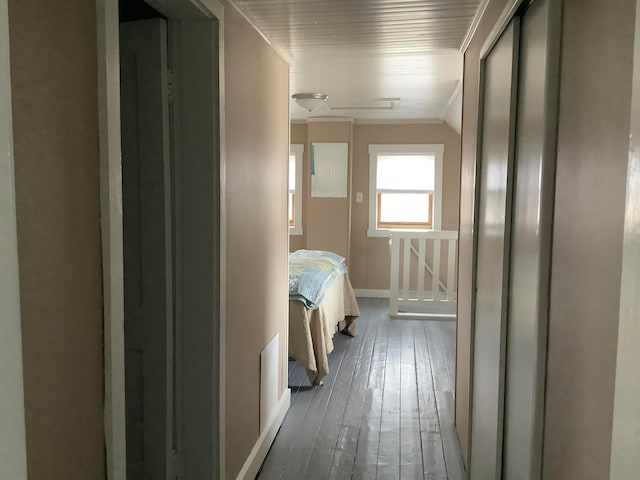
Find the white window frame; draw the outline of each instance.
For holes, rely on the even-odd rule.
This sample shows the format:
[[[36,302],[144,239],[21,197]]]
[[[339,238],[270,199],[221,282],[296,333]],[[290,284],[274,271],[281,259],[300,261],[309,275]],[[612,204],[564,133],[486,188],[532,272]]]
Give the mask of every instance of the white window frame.
[[[399,144],[395,145],[385,144],[370,144],[368,149],[369,153],[369,226],[367,234],[370,237],[388,237],[392,231],[437,231],[441,230],[442,211],[442,187],[444,144]],[[378,155],[411,155],[433,155],[435,158],[435,170],[433,202],[433,228],[429,230],[401,229],[381,229],[377,227],[377,167]]]
[[[304,144],[290,144],[290,155],[295,155],[295,166],[296,172],[294,196],[294,226],[289,226],[289,235],[303,235],[302,220],[302,214],[303,174],[303,164]],[[287,187],[287,200],[289,191]]]

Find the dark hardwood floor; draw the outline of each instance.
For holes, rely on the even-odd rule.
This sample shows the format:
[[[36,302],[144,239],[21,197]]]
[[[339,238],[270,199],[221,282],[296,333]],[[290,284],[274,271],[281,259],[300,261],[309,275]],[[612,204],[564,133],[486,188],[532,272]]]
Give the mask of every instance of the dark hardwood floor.
[[[289,384],[292,394],[291,407],[257,478],[261,480],[282,479],[410,479],[463,480],[464,472],[453,421],[453,392],[455,368],[455,321],[393,320],[387,315],[388,299],[358,299],[361,311],[355,339],[338,333],[334,338],[335,348],[329,358],[330,372],[322,387],[312,388],[302,367],[292,361],[289,365]]]

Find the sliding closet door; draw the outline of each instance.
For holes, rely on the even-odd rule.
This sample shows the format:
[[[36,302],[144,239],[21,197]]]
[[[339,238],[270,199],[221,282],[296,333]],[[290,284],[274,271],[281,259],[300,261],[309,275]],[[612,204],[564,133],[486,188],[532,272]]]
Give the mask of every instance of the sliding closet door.
[[[518,19],[514,19],[506,29],[483,61],[481,88],[484,93],[482,101],[480,148],[476,226],[477,243],[476,262],[476,285],[473,366],[470,473],[471,480],[489,480],[501,478],[504,383],[504,369],[506,302],[506,288],[508,284],[510,213],[514,134],[514,121],[517,73],[517,60],[519,29]]]
[[[554,188],[559,50],[559,1],[535,0],[521,18],[521,29],[519,63],[519,80],[516,122],[517,126],[515,150],[515,178],[511,246],[511,262],[508,309],[504,438],[503,479],[540,479],[548,304],[551,229]]]

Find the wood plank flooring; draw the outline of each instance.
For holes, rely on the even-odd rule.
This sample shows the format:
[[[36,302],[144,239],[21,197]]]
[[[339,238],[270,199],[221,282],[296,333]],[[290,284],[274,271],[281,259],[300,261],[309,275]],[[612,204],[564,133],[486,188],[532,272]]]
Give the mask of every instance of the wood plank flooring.
[[[322,387],[311,388],[304,369],[292,360],[289,364],[289,386],[292,394],[291,407],[257,477],[261,480],[284,479],[322,480],[327,479],[395,479],[464,480],[464,470],[453,423],[455,358],[455,325],[454,321],[394,320],[387,316],[388,299],[358,299],[361,311],[355,339],[338,333],[334,339],[335,348],[329,357],[330,372]]]

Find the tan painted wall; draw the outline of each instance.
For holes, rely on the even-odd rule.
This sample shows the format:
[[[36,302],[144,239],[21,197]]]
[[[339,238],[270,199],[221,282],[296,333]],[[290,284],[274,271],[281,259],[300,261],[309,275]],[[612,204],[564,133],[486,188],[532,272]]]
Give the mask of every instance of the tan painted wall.
[[[234,10],[230,8],[225,12],[226,149],[226,206],[227,246],[226,269],[227,273],[226,296],[226,446],[227,478],[235,478],[259,436],[260,354],[276,333],[280,335],[281,378],[280,392],[286,387],[287,362],[285,356],[288,309],[287,274],[287,180],[289,137],[288,66]]]
[[[626,173],[628,154],[635,1],[564,0],[559,118],[556,198],[550,305],[548,366],[543,467],[543,478],[553,480],[592,480],[609,478],[613,403],[617,345]]]
[[[291,144],[300,144],[304,145],[303,162],[303,186],[302,219],[303,235],[290,235],[289,240],[289,249],[292,253],[297,250],[306,248],[306,231],[305,224],[307,217],[306,213],[307,205],[306,197],[310,191],[310,184],[306,181],[309,177],[310,159],[310,146],[307,140],[307,123],[303,124],[291,124],[290,139]]]
[[[369,238],[367,234],[369,215],[369,144],[444,144],[443,177],[443,201],[442,226],[444,230],[457,230],[458,218],[458,190],[460,155],[460,136],[446,124],[419,124],[355,125],[354,141],[353,191],[363,192],[364,203],[355,203],[354,192],[352,207],[350,276],[354,288],[363,289],[389,289],[389,273],[390,253],[387,238]]]
[[[15,154],[15,170],[23,341],[27,449],[29,478],[33,480],[73,480],[100,479],[105,477],[103,414],[103,337],[101,248],[100,243],[97,101],[96,31],[94,2],[83,0],[9,0],[9,9]]]
[[[478,104],[479,61],[480,49],[506,2],[505,0],[491,0],[465,55],[464,65],[463,98],[462,144],[460,186],[460,214],[459,251],[457,331],[456,368],[455,422],[463,456],[467,464],[469,439],[470,354],[471,346],[472,249],[473,245],[472,233],[474,205]]]
[[[635,2],[631,0],[609,2],[564,0],[557,178],[550,308],[548,367],[543,468],[543,478],[551,480],[594,479],[608,478],[609,466],[615,369],[627,152],[628,144],[634,13]],[[506,1],[490,1],[487,11],[465,56],[460,217],[460,256],[456,392],[456,426],[465,457],[468,444],[469,367],[471,319],[471,282],[472,234],[478,94],[479,50]]]
[[[390,256],[387,238],[371,238],[367,237],[368,221],[369,157],[368,149],[369,144],[396,144],[441,143],[445,145],[443,176],[443,214],[442,221],[443,229],[456,229],[458,221],[458,195],[460,167],[460,136],[446,124],[382,124],[378,125],[356,124],[353,128],[353,135],[350,147],[353,153],[349,264],[351,281],[355,289],[389,289],[389,268]],[[307,247],[307,226],[317,223],[317,214],[324,218],[335,212],[334,204],[317,206],[310,211],[307,207],[310,201],[309,194],[309,145],[306,124],[291,124],[291,143],[305,143],[304,187],[306,191],[303,204],[303,223],[305,236],[299,237],[291,236],[290,250]],[[344,121],[336,132],[331,123],[315,123],[311,128],[317,131],[319,125],[323,135],[321,140],[311,141],[348,141]],[[334,219],[330,230],[325,234],[334,235],[344,224],[345,219],[341,218],[339,222]],[[355,203],[355,192],[363,192],[364,203]],[[326,222],[323,226],[326,232]]]
[[[349,265],[350,244],[351,198],[352,191],[351,184],[351,174],[349,174],[348,183],[347,198],[311,198],[311,176],[307,169],[304,179],[304,187],[307,193],[303,196],[303,201],[307,206],[302,210],[307,219],[304,223],[306,248],[314,250],[325,250],[334,252],[346,258]],[[307,135],[308,144],[305,148],[305,153],[310,150],[311,143],[349,143],[348,151],[349,159],[349,171],[351,171],[353,152],[353,122],[343,122],[312,122],[308,124]]]

